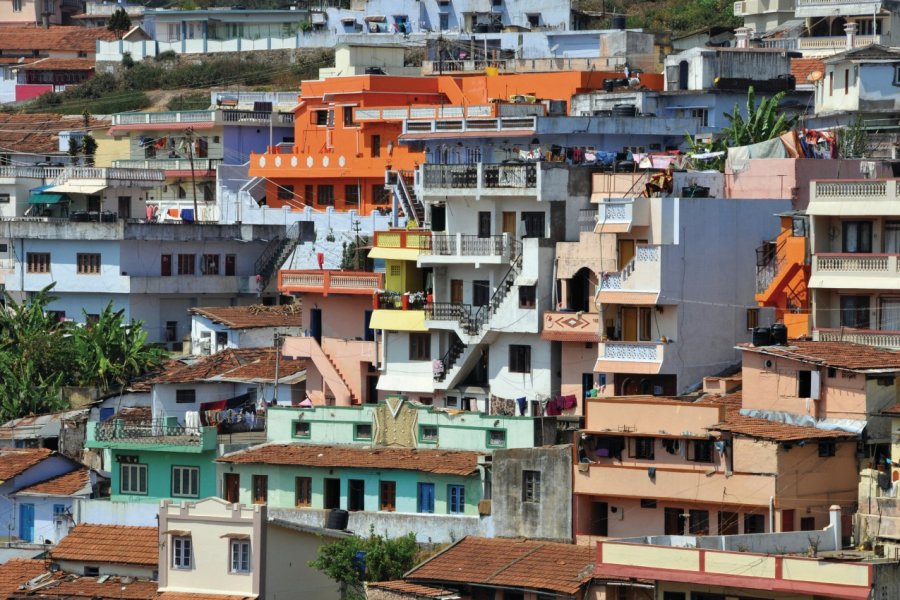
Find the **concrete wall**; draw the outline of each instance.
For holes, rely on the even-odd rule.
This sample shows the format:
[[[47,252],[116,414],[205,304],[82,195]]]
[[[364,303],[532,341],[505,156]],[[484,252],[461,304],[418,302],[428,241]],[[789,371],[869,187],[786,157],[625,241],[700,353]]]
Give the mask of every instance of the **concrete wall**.
[[[152,526],[157,526],[158,503],[121,502],[97,499],[78,499],[73,501],[73,516],[76,524],[86,523],[105,525]]]
[[[319,571],[308,566],[308,563],[316,558],[320,547],[333,541],[328,537],[312,532],[303,532],[268,521],[266,529],[265,572],[265,597],[274,600],[296,596],[300,590],[312,597],[328,600],[339,600],[341,596],[339,584]]]
[[[9,495],[13,492],[71,471],[75,468],[76,464],[64,457],[57,455],[52,455],[16,476],[0,483],[0,536],[15,538],[19,536],[20,529],[19,516],[19,505],[23,503],[37,504],[31,499],[20,498]],[[35,539],[38,539],[38,515],[36,506],[35,523]]]
[[[571,485],[572,469],[572,447],[568,445],[529,449],[497,450],[493,453],[492,472],[491,508],[495,526],[495,534],[499,537],[518,537],[570,541],[572,537]],[[523,470],[535,471],[540,474],[540,487],[539,502],[524,501]]]
[[[125,450],[112,450],[112,461],[108,467],[111,474],[110,481],[110,500],[117,502],[125,502],[137,504],[144,502],[158,502],[162,499],[183,500],[172,496],[172,467],[177,466],[195,467],[199,470],[198,481],[198,499],[216,495],[215,465],[211,462],[215,459],[215,451],[199,452],[178,452]],[[121,492],[121,465],[116,459],[116,455],[138,455],[137,463],[147,465],[147,494],[143,495]]]

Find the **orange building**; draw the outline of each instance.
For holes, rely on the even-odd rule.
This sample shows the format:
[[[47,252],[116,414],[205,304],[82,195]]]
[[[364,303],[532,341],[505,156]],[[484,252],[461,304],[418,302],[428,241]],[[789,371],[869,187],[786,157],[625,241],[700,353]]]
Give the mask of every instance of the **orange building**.
[[[250,176],[266,178],[266,204],[271,207],[291,206],[298,208],[308,205],[317,209],[354,210],[366,215],[374,209],[390,209],[391,199],[385,185],[385,171],[411,172],[426,158],[419,144],[400,145],[398,141],[407,120],[445,118],[495,118],[500,116],[500,104],[515,96],[524,96],[523,101],[562,100],[568,104],[572,95],[602,88],[604,80],[623,76],[617,72],[559,72],[515,74],[490,76],[484,74],[426,77],[401,77],[377,75],[338,77],[303,82],[298,106],[295,110],[295,137],[293,143],[269,147],[266,153],[250,155]],[[649,89],[660,90],[663,82],[661,74],[642,75],[641,83]]]
[[[782,322],[787,328],[789,338],[794,339],[808,337],[810,332],[809,326],[810,312],[810,293],[808,287],[810,271],[808,236],[808,218],[801,213],[788,213],[781,216],[781,231],[776,240],[768,242],[758,249],[757,263],[758,268],[756,300],[759,306],[775,308],[777,321]]]

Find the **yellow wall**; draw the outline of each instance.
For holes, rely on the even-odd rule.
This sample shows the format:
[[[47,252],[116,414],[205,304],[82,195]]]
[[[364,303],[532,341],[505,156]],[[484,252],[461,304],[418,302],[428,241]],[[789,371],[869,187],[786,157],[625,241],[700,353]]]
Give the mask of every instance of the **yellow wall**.
[[[112,160],[121,160],[129,158],[129,138],[125,137],[119,138],[118,140],[108,135],[105,130],[94,130],[92,134],[97,142],[97,151],[95,155],[95,166],[100,167],[112,167]]]
[[[423,280],[421,272],[417,267],[415,262],[402,260],[385,259],[385,290],[396,292],[417,291],[423,291]]]

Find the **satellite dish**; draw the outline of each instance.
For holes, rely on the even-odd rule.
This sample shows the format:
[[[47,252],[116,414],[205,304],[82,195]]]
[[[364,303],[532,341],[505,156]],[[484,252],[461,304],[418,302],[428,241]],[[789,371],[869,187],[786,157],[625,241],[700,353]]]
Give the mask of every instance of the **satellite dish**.
[[[807,77],[808,81],[815,82],[823,79],[824,74],[820,71],[816,70],[810,73]]]

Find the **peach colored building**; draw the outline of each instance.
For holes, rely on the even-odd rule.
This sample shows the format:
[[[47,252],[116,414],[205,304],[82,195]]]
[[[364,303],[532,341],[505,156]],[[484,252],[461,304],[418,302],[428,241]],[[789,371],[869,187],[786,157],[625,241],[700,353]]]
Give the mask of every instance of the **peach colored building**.
[[[286,337],[283,348],[284,356],[308,358],[306,386],[308,398],[316,405],[346,406],[378,401],[376,386],[378,377],[379,347],[374,330],[370,328],[373,300],[385,284],[381,273],[329,270],[281,270],[279,274],[279,289],[282,293],[301,296],[303,304],[303,336]]]
[[[573,519],[577,543],[591,543],[596,539],[656,535],[728,535],[818,529],[827,523],[829,505],[837,503],[850,507],[856,496],[856,434],[787,424],[741,415],[742,397],[740,392],[722,396],[710,394],[697,399],[688,398],[630,397],[588,399],[584,429],[577,436],[574,473]]]

